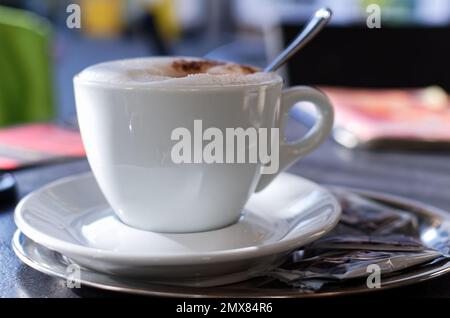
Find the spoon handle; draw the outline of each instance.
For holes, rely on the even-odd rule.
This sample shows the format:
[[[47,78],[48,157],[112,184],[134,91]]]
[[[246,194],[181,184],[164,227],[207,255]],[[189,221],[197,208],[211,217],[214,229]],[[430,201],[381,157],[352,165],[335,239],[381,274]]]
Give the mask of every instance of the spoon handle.
[[[264,69],[265,72],[271,72],[275,71],[279,68],[284,64],[313,38],[315,37],[317,33],[321,31],[326,24],[330,21],[332,15],[332,11],[328,8],[322,8],[317,10],[314,15],[297,37],[294,40],[281,54]]]

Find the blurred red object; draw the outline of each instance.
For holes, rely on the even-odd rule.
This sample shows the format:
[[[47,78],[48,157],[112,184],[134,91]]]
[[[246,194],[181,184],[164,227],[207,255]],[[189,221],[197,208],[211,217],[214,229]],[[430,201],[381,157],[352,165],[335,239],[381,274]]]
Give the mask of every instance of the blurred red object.
[[[420,89],[357,89],[322,87],[323,91],[329,96],[335,108],[336,114],[334,137],[340,143],[350,148],[370,143],[386,141],[409,141],[450,143],[450,105],[449,98],[446,92],[438,87],[431,87]]]
[[[66,159],[81,158],[85,156],[85,153],[79,132],[74,130],[65,129],[53,124],[31,124],[0,129],[0,169],[7,170],[12,170],[28,166],[57,161]]]

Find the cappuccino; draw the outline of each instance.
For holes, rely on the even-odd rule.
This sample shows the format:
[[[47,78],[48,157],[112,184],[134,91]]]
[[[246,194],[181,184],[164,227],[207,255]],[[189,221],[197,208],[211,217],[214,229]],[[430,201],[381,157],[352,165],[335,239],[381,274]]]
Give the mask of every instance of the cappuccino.
[[[264,73],[255,67],[227,62],[202,59],[190,58],[157,57],[155,58],[139,58],[124,60],[120,60],[102,63],[92,66],[86,69],[78,75],[82,81],[122,85],[140,85],[165,86],[169,85],[180,86],[215,86],[242,85],[266,83],[274,80],[277,75],[270,73]]]
[[[279,172],[314,149],[326,138],[332,126],[333,112],[328,100],[321,92],[309,87],[295,87],[282,91],[282,78],[274,73],[265,73],[253,67],[225,62],[183,57],[158,57],[114,61],[98,64],[87,68],[74,78],[75,94],[79,127],[90,165],[100,188],[118,217],[125,223],[138,229],[165,232],[187,232],[206,231],[230,225],[238,220],[249,197],[269,184]],[[284,131],[289,110],[298,101],[312,102],[320,115],[312,130],[296,143],[286,143],[283,136],[274,136],[280,149],[273,153],[272,138],[261,138],[261,131]],[[268,157],[267,149],[271,149],[272,160],[252,160],[254,156]],[[176,133],[181,131],[186,133],[181,143]],[[277,173],[264,173],[273,166]],[[224,139],[221,132],[233,132]],[[225,158],[219,154],[221,149],[225,149]],[[258,132],[258,138],[249,138]],[[249,154],[247,159],[241,154]]]

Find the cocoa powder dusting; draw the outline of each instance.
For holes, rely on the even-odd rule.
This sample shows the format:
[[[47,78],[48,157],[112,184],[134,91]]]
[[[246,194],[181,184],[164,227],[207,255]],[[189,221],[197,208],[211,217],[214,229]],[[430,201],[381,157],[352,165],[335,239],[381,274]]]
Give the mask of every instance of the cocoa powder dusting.
[[[223,70],[225,70],[242,74],[251,74],[257,72],[256,68],[246,65],[235,64],[209,60],[190,60],[180,59],[172,62],[172,66],[173,70],[177,73],[177,76],[183,77],[192,74],[198,74],[207,73],[212,68],[219,66],[224,66]]]

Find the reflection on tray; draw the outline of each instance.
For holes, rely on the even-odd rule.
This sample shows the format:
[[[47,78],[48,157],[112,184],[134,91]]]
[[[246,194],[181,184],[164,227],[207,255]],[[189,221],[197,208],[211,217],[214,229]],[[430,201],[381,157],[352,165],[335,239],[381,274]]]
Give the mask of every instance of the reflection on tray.
[[[337,227],[329,234],[299,251],[294,252],[290,260],[279,268],[266,274],[275,279],[267,282],[268,286],[281,283],[298,289],[303,292],[315,292],[331,289],[341,288],[347,286],[364,284],[372,271],[379,270],[381,275],[380,284],[384,284],[382,279],[390,276],[401,275],[414,268],[420,266],[424,267],[435,264],[441,261],[448,262],[449,258],[450,238],[448,234],[448,228],[440,228],[439,220],[428,220],[426,214],[414,213],[399,206],[392,206],[369,199],[354,193],[336,189],[334,193],[339,200],[343,209],[341,219]]]

